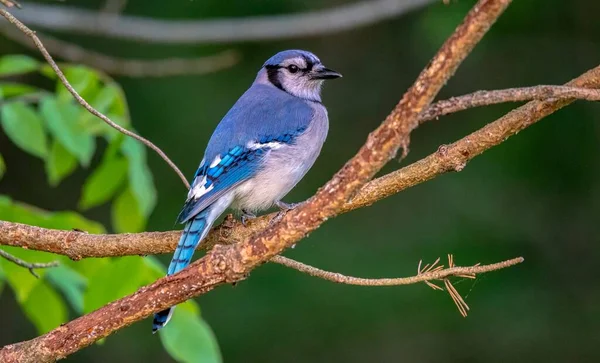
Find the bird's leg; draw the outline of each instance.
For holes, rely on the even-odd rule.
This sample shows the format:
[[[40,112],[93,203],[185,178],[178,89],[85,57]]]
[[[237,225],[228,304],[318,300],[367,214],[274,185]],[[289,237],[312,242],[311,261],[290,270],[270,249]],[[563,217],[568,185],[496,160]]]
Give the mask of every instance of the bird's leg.
[[[276,201],[275,204],[280,210],[275,217],[272,218],[268,225],[272,225],[280,221],[290,210],[294,209],[300,205],[304,203],[305,202],[293,203],[286,203],[282,201]]]
[[[249,220],[256,218],[256,215],[244,209],[242,209],[241,212],[242,212],[241,221],[243,225],[244,226],[246,227]]]

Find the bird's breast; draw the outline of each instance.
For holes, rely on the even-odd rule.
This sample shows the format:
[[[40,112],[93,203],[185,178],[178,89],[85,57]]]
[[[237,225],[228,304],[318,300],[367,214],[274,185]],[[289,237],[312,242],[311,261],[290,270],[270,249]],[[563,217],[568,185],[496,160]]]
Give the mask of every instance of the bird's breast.
[[[254,177],[240,185],[236,191],[236,199],[233,206],[236,208],[256,211],[267,209],[277,201],[282,199],[305,175],[317,159],[328,132],[328,123],[327,110],[319,103],[310,103],[314,110],[313,118],[304,133],[298,136],[293,144],[287,145],[270,151],[265,158],[263,165]]]

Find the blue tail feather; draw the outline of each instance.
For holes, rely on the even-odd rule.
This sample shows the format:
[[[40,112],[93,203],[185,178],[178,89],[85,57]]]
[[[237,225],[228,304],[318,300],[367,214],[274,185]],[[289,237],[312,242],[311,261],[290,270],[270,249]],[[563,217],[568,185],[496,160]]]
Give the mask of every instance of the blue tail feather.
[[[167,275],[171,275],[176,273],[188,266],[192,258],[193,254],[199,243],[204,236],[206,231],[210,226],[207,219],[210,211],[205,210],[186,223],[181,237],[168,269]],[[173,311],[174,307],[171,307],[155,314],[153,322],[153,333],[165,326],[169,320]]]
[[[206,213],[200,213],[191,220],[187,222],[179,242],[168,269],[167,275],[171,275],[185,268],[190,262],[194,252],[199,243],[207,224],[207,217]]]

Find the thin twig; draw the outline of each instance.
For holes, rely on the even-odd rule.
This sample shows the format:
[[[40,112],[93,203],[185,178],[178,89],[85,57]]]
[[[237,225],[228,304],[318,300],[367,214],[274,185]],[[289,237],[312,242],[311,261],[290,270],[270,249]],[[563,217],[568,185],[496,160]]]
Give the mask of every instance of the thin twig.
[[[20,259],[16,257],[1,249],[0,250],[0,256],[13,263],[24,268],[28,269],[29,271],[34,277],[39,278],[39,277],[34,270],[37,269],[41,269],[55,267],[59,265],[59,261],[55,261],[46,263],[30,263]]]
[[[5,9],[0,9],[0,14],[25,34],[30,37],[63,84],[75,99],[88,111],[102,120],[110,126],[122,133],[139,141],[156,152],[178,175],[187,188],[189,188],[189,184],[185,176],[179,169],[167,156],[161,149],[148,140],[122,127],[114,122],[91,106],[85,99],[83,99],[71,85],[65,76],[34,32],[17,19]]]
[[[14,0],[0,0],[0,4],[5,6],[9,8],[14,7],[21,9],[22,7],[19,2],[18,2]]]
[[[407,285],[422,282],[428,283],[432,280],[441,280],[453,276],[462,276],[469,275],[474,277],[477,274],[493,271],[509,267],[523,262],[524,258],[520,257],[488,265],[477,265],[465,267],[460,267],[453,265],[445,269],[443,265],[433,268],[437,261],[428,268],[418,271],[417,275],[409,277],[395,278],[362,278],[345,275],[324,270],[281,256],[276,256],[270,261],[292,268],[309,275],[337,283],[361,286],[390,286]],[[442,289],[434,285],[437,289]]]
[[[231,50],[212,55],[189,59],[179,58],[171,58],[155,60],[125,59],[114,57],[98,52],[86,49],[78,45],[68,42],[37,32],[36,35],[42,40],[44,45],[49,52],[70,62],[87,64],[92,67],[114,75],[122,75],[132,77],[164,77],[182,75],[199,75],[211,73],[231,67],[239,61],[239,54]],[[37,48],[37,45],[31,43],[26,35],[9,24],[0,24],[3,34],[8,38],[30,48]]]
[[[232,43],[236,42],[295,38],[333,33],[365,26],[396,17],[430,3],[435,0],[365,0],[326,9],[294,14],[287,14],[238,18],[229,18],[202,20],[170,20],[100,13],[96,11],[66,6],[57,6],[35,3],[30,3],[19,13],[19,17],[27,24],[55,31],[65,31],[73,33],[95,35],[113,38],[147,42],[174,44],[220,43]]]
[[[592,101],[600,101],[600,90],[574,87],[569,86],[539,85],[539,86],[493,90],[489,91],[483,90],[437,102],[433,104],[422,113],[419,118],[420,123],[434,119],[441,116],[472,108],[502,103],[549,99],[555,98],[566,99],[576,99]]]

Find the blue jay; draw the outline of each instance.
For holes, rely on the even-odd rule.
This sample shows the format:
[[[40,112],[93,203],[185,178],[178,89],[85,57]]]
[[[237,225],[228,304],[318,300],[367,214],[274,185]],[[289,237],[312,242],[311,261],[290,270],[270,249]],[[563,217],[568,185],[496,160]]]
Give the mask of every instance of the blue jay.
[[[265,62],[252,85],[239,99],[220,122],[211,137],[199,167],[195,175],[184,206],[176,221],[186,224],[166,275],[172,275],[186,267],[190,263],[194,250],[209,231],[214,221],[229,207],[242,211],[242,223],[254,217],[253,213],[276,205],[284,212],[295,206],[280,201],[302,178],[312,166],[319,154],[328,132],[328,116],[320,95],[324,80],[338,78],[342,75],[323,66],[318,58],[310,52],[301,50],[288,50],[276,54]],[[153,322],[153,333],[165,326],[170,318],[174,307],[155,314]]]

